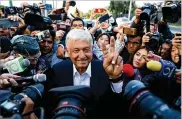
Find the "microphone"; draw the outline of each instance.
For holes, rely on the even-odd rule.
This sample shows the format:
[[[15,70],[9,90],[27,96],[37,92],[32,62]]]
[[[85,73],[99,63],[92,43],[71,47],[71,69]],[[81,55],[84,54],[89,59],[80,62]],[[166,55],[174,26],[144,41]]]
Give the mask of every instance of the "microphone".
[[[147,63],[147,68],[152,71],[156,71],[154,72],[159,71],[160,71],[162,67],[162,64],[158,61],[156,61],[152,60]]]
[[[123,74],[125,74],[126,78],[131,78],[129,80],[133,79],[134,80],[141,80],[141,75],[139,71],[138,70],[133,68],[132,65],[128,64],[124,64],[123,67]]]
[[[158,61],[149,61],[147,64],[147,68],[150,70],[155,72],[155,74],[161,78],[169,79],[173,79],[176,72],[179,72],[180,70],[176,68],[175,64],[171,62],[166,60],[160,59],[158,63]]]
[[[15,79],[18,83],[27,82],[42,82],[46,81],[46,75],[44,74],[37,74],[35,75],[26,77],[22,77]]]
[[[27,59],[23,59],[23,57],[20,57],[16,58],[12,60],[5,63],[5,69],[7,69],[9,73],[14,74],[20,73],[27,69],[27,68],[30,64],[30,61]]]
[[[133,77],[135,72],[133,68],[130,64],[124,64],[123,67],[123,73],[126,75],[124,76],[131,78],[129,77]]]

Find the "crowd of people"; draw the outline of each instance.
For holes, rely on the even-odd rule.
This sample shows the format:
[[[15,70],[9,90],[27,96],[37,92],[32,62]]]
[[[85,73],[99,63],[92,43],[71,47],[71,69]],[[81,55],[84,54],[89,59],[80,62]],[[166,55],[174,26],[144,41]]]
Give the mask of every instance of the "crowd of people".
[[[26,77],[38,74],[46,74],[46,81],[41,83],[44,87],[44,91],[40,100],[35,102],[29,97],[24,95],[23,99],[21,100],[25,105],[21,115],[25,114],[40,106],[44,108],[45,112],[45,118],[50,118],[54,116],[53,112],[58,105],[52,96],[49,95],[49,90],[57,87],[74,86],[78,86],[82,85],[90,87],[94,97],[94,101],[90,102],[90,106],[86,109],[87,117],[92,118],[143,118],[138,111],[138,115],[132,115],[129,110],[129,107],[124,95],[126,85],[132,80],[138,80],[145,84],[153,94],[159,98],[172,108],[181,111],[181,102],[178,107],[176,103],[181,95],[181,71],[177,71],[181,69],[181,36],[177,33],[173,34],[170,30],[167,23],[164,19],[159,20],[156,24],[150,24],[150,30],[149,32],[145,30],[145,25],[140,19],[141,9],[137,8],[135,11],[135,18],[129,28],[135,28],[137,32],[133,35],[129,34],[124,34],[123,29],[126,27],[119,24],[110,22],[113,18],[111,13],[107,9],[107,12],[110,16],[110,18],[100,23],[98,18],[92,26],[84,26],[84,20],[81,18],[78,9],[76,16],[69,17],[68,14],[64,22],[65,28],[60,28],[60,22],[63,26],[63,21],[57,20],[53,20],[42,27],[38,27],[27,23],[25,16],[28,14],[35,14],[39,16],[46,17],[41,12],[45,9],[41,6],[40,13],[33,13],[28,3],[22,3],[23,14],[19,15],[20,14],[13,15],[5,13],[1,14],[1,19],[6,18],[11,21],[15,21],[19,23],[19,27],[0,28],[0,103],[10,98],[1,98],[6,90],[13,92],[15,88],[24,87],[28,85],[32,85],[33,82],[17,82],[22,77]],[[23,72],[12,74],[6,68],[4,64],[17,58],[22,57],[29,60],[30,64]],[[162,64],[161,69],[157,71],[152,71],[147,65],[152,61],[157,61]],[[174,71],[170,70],[171,75],[168,77],[159,71],[166,67],[162,65],[168,65],[177,70],[173,75]],[[134,75],[130,76],[124,70],[126,64],[129,64],[134,70]],[[22,118],[26,119],[37,119],[40,115],[34,112],[30,113]],[[66,0],[64,9],[62,8],[64,15],[68,13],[69,7],[73,4],[68,0]],[[56,15],[58,14],[57,10],[52,10],[48,15]],[[95,19],[92,13],[90,19]],[[162,31],[166,30],[164,35]],[[154,68],[157,67],[154,63]],[[162,63],[163,61],[168,63]]]

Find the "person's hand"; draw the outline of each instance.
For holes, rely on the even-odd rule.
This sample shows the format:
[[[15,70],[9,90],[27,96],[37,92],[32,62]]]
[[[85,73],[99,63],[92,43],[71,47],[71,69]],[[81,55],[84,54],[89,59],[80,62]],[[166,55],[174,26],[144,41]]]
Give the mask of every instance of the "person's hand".
[[[21,24],[24,25],[25,24],[24,20],[18,16],[8,16],[8,20],[9,19],[13,21],[17,21],[21,23],[20,26]]]
[[[97,18],[97,20],[95,22],[94,28],[99,29],[100,27],[99,18]]]
[[[135,15],[137,20],[138,19],[140,18],[140,14],[142,13],[142,10],[138,8],[135,10]]]
[[[43,3],[39,3],[39,8],[42,10],[46,9],[45,8],[45,4]]]
[[[135,17],[136,17],[134,21],[136,23],[134,24],[138,24],[140,19],[140,15],[142,12],[142,10],[138,8],[135,10]]]
[[[66,32],[62,30],[58,30],[57,32],[56,30],[56,37],[59,37],[60,39],[63,38],[63,37],[65,33]]]
[[[59,47],[57,49],[57,57],[62,58],[66,57],[65,56],[65,51],[64,46],[63,48],[60,44]]]
[[[147,42],[148,43],[150,39],[150,37],[146,35],[150,34],[150,32],[146,33],[142,38],[142,46],[145,46]]]
[[[37,34],[42,31],[36,30],[32,32],[31,31],[31,36],[35,37],[36,35]]]
[[[10,51],[9,51],[5,53],[0,53],[0,59],[5,59],[10,55]]]
[[[32,101],[33,100],[28,97],[25,97],[20,101],[25,104],[25,106],[22,114],[28,113],[29,112],[33,110],[34,108],[34,102]],[[31,114],[23,117],[23,119],[38,119],[34,113],[31,113]]]
[[[104,57],[103,66],[106,72],[109,76],[110,79],[113,80],[111,79],[116,79],[120,77],[122,74],[123,65],[123,61],[121,56],[119,56],[119,53],[115,51],[115,40],[113,36],[110,39],[110,43],[109,52],[106,48],[106,45],[104,43],[101,45],[102,51],[104,55]]]
[[[94,8],[91,12],[91,14],[89,20],[93,20],[96,15],[97,14],[93,11],[95,10]]]
[[[172,40],[172,45],[175,46],[181,53],[181,36],[176,36],[175,34],[175,36]],[[179,34],[181,34],[180,32]]]
[[[18,84],[15,79],[21,77],[19,76],[7,73],[3,73],[5,74],[0,75],[0,88],[6,88],[10,86],[17,86]]]

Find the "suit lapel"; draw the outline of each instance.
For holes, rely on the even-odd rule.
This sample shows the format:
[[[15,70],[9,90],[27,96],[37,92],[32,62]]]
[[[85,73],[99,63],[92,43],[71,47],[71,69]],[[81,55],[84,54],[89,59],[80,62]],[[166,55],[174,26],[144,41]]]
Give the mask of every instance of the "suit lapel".
[[[95,64],[94,65],[94,61],[92,61],[91,64],[91,73],[90,84],[91,90],[92,90],[94,94],[98,96],[99,94],[99,78],[97,74],[99,73]]]
[[[64,72],[65,73],[64,76],[63,86],[73,86],[73,79],[74,81],[73,76],[73,65],[71,61],[72,60],[68,60],[67,65],[64,66],[66,66]]]

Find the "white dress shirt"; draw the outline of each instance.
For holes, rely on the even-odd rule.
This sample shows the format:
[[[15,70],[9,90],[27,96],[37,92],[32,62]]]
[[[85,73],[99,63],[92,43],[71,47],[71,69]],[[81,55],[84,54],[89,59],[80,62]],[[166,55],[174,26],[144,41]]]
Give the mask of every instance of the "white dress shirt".
[[[84,73],[80,75],[80,74],[77,70],[74,64],[73,65],[73,76],[74,80],[73,83],[75,86],[78,85],[83,85],[90,86],[90,82],[91,72],[91,63],[90,63],[86,71],[85,73],[84,71]],[[123,81],[122,81],[118,83],[111,83],[111,89],[112,87],[113,92],[120,93],[122,92]]]

